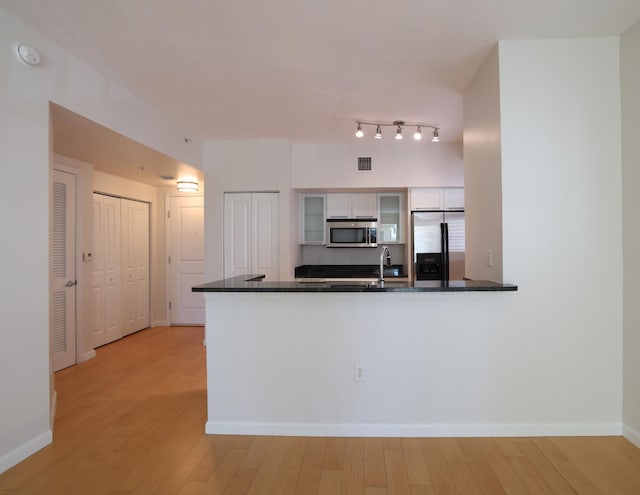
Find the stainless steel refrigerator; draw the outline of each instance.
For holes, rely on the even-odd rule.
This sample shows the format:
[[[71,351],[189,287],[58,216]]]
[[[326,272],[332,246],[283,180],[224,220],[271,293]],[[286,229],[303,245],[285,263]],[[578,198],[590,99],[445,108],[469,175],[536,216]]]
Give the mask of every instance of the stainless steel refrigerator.
[[[414,275],[415,280],[460,280],[464,278],[465,270],[465,220],[463,211],[450,212],[446,211],[413,211],[412,216],[412,232]]]

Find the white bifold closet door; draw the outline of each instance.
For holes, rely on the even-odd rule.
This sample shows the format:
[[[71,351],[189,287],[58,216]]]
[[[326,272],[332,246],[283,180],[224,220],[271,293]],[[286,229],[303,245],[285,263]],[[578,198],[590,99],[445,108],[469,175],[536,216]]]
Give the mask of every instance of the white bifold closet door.
[[[120,199],[100,194],[94,194],[94,209],[93,262],[92,279],[94,308],[93,329],[93,346],[97,347],[118,339],[122,337],[121,306],[121,226]]]
[[[93,346],[97,347],[112,342],[128,334],[149,326],[149,221],[148,204],[95,193],[94,198],[94,226],[93,293],[94,299]]]
[[[127,335],[136,331],[149,327],[150,318],[149,313],[149,204],[144,202],[121,199],[121,231],[122,253],[123,283],[123,335]]]
[[[279,280],[279,198],[278,193],[224,193],[224,278],[234,277],[239,275],[258,274],[265,275],[265,280]]]

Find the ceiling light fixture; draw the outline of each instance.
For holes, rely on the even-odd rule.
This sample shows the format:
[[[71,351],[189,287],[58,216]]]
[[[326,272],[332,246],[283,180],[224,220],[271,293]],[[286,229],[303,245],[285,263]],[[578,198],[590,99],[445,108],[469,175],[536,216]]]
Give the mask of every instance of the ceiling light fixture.
[[[199,188],[199,183],[195,180],[188,180],[177,180],[177,190],[181,192],[198,192]]]
[[[355,122],[357,123],[356,137],[361,138],[364,136],[363,127],[368,125],[376,127],[376,132],[374,136],[377,139],[382,139],[382,134],[381,127],[390,126],[396,127],[396,131],[395,140],[403,140],[403,128],[407,126],[414,127],[417,127],[413,135],[414,140],[418,141],[422,141],[422,128],[428,128],[433,129],[433,135],[432,142],[440,142],[438,134],[439,127],[434,125],[420,122],[407,122],[400,120],[396,120],[392,122],[380,122],[359,120]]]

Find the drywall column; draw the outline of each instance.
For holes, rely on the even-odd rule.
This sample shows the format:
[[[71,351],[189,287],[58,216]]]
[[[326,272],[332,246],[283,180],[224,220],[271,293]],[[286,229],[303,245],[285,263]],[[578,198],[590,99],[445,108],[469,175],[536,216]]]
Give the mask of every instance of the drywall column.
[[[640,225],[639,221],[640,203],[640,143],[637,134],[640,124],[640,70],[637,62],[640,58],[640,22],[621,37],[622,142],[623,239],[624,285],[624,385],[623,416],[626,437],[640,447],[640,359],[640,308],[637,303],[640,293],[637,281],[640,276]]]

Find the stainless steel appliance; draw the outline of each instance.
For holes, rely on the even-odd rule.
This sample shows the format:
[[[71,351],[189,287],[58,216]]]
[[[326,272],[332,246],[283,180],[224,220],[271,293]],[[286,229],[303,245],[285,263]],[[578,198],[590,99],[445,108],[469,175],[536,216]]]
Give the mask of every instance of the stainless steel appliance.
[[[360,219],[327,219],[326,224],[326,233],[327,247],[377,247],[377,219],[373,218]]]
[[[423,212],[413,211],[412,215],[414,278],[418,280],[460,280],[464,278],[465,234],[464,211],[449,212],[439,211]]]

